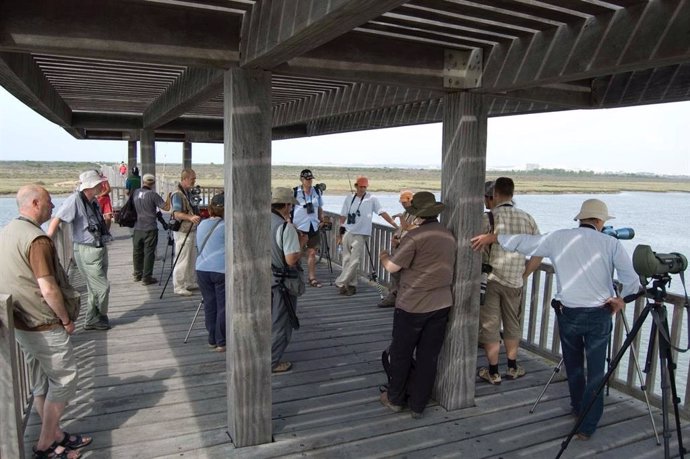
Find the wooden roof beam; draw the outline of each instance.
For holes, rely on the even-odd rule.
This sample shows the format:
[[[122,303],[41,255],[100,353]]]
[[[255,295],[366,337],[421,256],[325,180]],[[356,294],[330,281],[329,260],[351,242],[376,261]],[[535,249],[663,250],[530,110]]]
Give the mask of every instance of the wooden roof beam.
[[[76,138],[83,138],[83,132],[71,126],[72,112],[70,108],[53,87],[30,55],[18,53],[8,53],[0,52],[0,84],[22,102],[48,120],[60,126]]]
[[[673,2],[657,0],[638,4],[609,13],[593,17],[576,25],[566,25],[536,33],[532,38],[523,37],[496,45],[485,57],[482,92],[507,91],[595,77],[608,74],[647,69],[652,67],[690,62],[690,48],[687,42],[687,25],[690,21],[690,2]]]
[[[189,68],[154,101],[149,106],[143,113],[143,123],[145,129],[154,129],[179,117],[195,106],[222,92],[224,71],[219,69],[201,68]]]
[[[76,57],[86,57],[104,59],[115,59],[151,63],[171,63],[186,66],[214,66],[228,68],[239,61],[239,31],[242,16],[212,10],[172,8],[152,2],[127,2],[124,6],[121,0],[98,0],[97,5],[97,14],[93,13],[95,5],[92,0],[73,0],[56,2],[52,0],[34,0],[26,2],[0,1],[0,50],[55,54]]]
[[[332,40],[404,3],[407,0],[332,0],[327,2],[320,0],[283,1],[257,0],[249,13],[244,16],[241,42],[241,67],[270,69]]]

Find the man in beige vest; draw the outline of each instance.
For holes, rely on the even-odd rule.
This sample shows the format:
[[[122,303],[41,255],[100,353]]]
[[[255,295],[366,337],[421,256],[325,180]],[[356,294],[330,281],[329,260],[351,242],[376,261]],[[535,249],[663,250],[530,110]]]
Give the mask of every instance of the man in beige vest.
[[[27,185],[18,190],[17,199],[20,216],[11,222],[0,231],[0,252],[5,257],[0,265],[0,277],[5,281],[3,289],[11,293],[14,310],[15,338],[23,352],[30,369],[34,406],[42,421],[40,434],[33,458],[51,457],[74,458],[80,455],[72,450],[84,447],[92,441],[91,437],[84,435],[71,435],[60,428],[59,422],[67,403],[75,395],[77,383],[77,367],[70,336],[75,330],[75,325],[69,316],[61,289],[56,277],[58,268],[57,253],[52,241],[39,226],[50,219],[53,207],[49,193],[38,185]]]
[[[196,184],[196,172],[191,169],[184,169],[181,174],[181,179],[177,189],[172,196],[172,204],[173,218],[181,223],[179,230],[173,233],[175,242],[175,251],[177,257],[172,276],[175,295],[189,296],[193,294],[191,290],[198,289],[195,267],[197,253],[195,241],[197,227],[201,220],[197,206],[193,203],[190,191]]]

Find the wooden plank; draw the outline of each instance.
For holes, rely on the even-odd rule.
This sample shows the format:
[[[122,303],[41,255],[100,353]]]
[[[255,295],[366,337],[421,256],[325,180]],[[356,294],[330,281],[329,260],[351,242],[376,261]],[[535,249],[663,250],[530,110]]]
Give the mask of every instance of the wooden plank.
[[[441,217],[442,221],[453,233],[457,239],[457,256],[454,281],[454,306],[451,311],[443,349],[439,357],[438,372],[435,394],[440,404],[447,409],[452,410],[473,405],[476,370],[479,306],[479,285],[481,257],[477,252],[473,252],[468,242],[469,238],[480,232],[480,216],[483,208],[483,189],[486,159],[487,117],[485,104],[481,95],[464,92],[449,95],[444,98],[442,156],[442,188],[441,197],[447,206]]]
[[[241,66],[248,68],[259,68],[270,69],[334,39],[401,4],[407,0],[332,0],[326,3],[321,0],[276,2],[257,0],[249,13],[245,14],[240,43]]]
[[[226,72],[224,79],[225,159],[225,214],[232,217],[232,225],[226,225],[226,265],[227,343],[232,352],[227,352],[228,392],[228,423],[230,436],[237,447],[271,442],[271,300],[270,239],[271,93],[271,75],[267,72],[235,68]]]
[[[0,404],[0,448],[0,458],[19,458],[24,457],[24,442],[19,440],[23,437],[23,428],[22,403],[20,395],[17,348],[14,337],[13,305],[10,295],[0,293],[0,396],[4,402]]]

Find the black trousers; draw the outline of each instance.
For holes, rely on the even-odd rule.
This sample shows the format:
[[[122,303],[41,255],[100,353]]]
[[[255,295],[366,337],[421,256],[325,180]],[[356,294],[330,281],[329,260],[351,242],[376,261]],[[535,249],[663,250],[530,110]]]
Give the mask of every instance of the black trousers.
[[[444,340],[450,307],[427,313],[409,313],[398,308],[394,311],[393,339],[390,349],[391,375],[392,378],[388,388],[388,397],[391,402],[398,405],[403,405],[406,401],[411,411],[422,412],[431,396],[437,370],[437,360]],[[411,365],[416,350],[416,365],[415,370],[411,372]]]

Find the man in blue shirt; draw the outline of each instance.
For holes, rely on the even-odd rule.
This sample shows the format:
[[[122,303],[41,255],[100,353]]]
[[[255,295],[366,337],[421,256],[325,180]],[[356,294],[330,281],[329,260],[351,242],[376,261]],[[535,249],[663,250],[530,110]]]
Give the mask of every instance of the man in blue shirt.
[[[557,317],[563,357],[567,373],[573,414],[579,416],[588,405],[604,376],[606,352],[612,328],[611,317],[624,308],[623,297],[637,293],[641,287],[638,276],[634,270],[631,260],[619,240],[601,232],[605,222],[612,219],[605,203],[597,199],[590,199],[583,202],[581,209],[575,219],[579,224],[578,228],[558,230],[544,235],[481,234],[471,239],[473,247],[477,251],[496,241],[506,250],[519,252],[525,255],[547,257],[551,259],[557,277]],[[583,420],[576,438],[586,440],[593,434],[603,413],[603,393],[600,392],[591,408]],[[622,285],[621,297],[616,296],[613,284],[613,274],[614,268]]]

